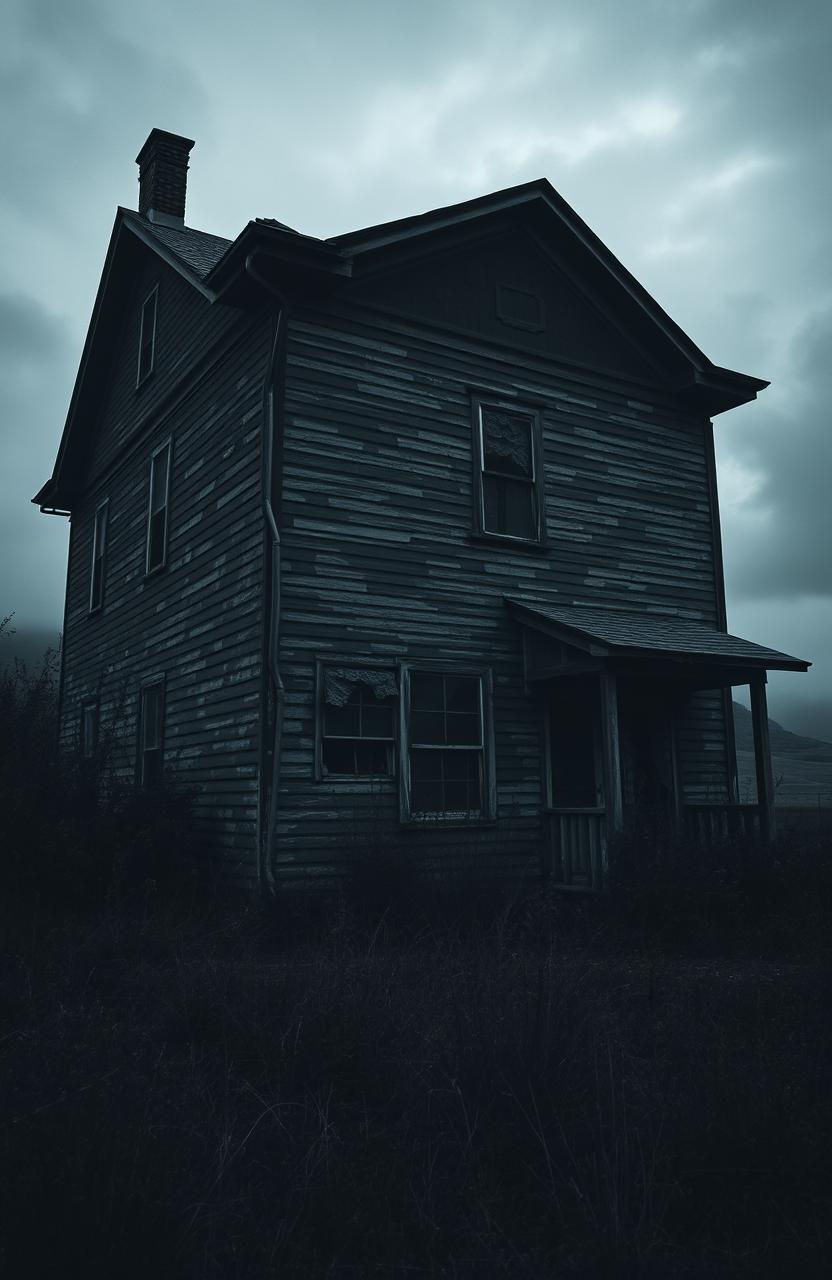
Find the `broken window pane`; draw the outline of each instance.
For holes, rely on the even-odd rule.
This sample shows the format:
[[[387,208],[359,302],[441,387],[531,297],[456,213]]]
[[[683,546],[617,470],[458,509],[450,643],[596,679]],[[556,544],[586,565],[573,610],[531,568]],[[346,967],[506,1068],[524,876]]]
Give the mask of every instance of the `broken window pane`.
[[[533,479],[534,474],[532,446],[532,421],[526,417],[489,409],[482,409],[483,469],[487,471]]]
[[[321,764],[324,773],[349,777],[374,776],[391,776],[393,772],[393,747],[395,736],[396,687],[394,674],[387,670],[329,668],[324,671],[323,686],[321,743]]]

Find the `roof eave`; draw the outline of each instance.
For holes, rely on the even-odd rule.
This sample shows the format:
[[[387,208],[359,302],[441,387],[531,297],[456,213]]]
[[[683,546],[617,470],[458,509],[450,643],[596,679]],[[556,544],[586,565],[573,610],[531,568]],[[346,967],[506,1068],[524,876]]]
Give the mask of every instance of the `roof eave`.
[[[794,656],[776,652],[753,654],[708,654],[690,650],[686,651],[610,643],[575,625],[545,617],[532,605],[505,595],[504,601],[518,621],[554,638],[583,649],[592,656],[621,661],[657,661],[678,663],[680,667],[687,665],[716,666],[735,669],[807,671],[812,663]]]
[[[261,251],[281,262],[290,270],[315,275],[348,278],[352,272],[352,257],[330,243],[257,221],[250,221],[234,241],[224,256],[206,276],[204,282],[217,299],[225,294],[239,278],[245,274],[247,259],[252,252]]]
[[[690,382],[681,390],[698,405],[705,409],[711,417],[754,400],[758,394],[770,385],[769,381],[708,363],[707,369],[695,370]]]
[[[545,178],[540,179],[408,218],[331,238],[328,243],[350,251],[356,257],[510,209],[542,204],[565,226],[603,271],[645,316],[663,338],[688,364],[691,379],[678,390],[694,397],[698,405],[712,416],[751,400],[769,383],[715,365],[650,294]]]

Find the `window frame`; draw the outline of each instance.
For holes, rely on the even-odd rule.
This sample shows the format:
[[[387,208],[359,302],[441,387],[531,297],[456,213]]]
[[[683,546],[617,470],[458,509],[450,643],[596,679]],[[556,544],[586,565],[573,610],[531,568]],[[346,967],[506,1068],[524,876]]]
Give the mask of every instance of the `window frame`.
[[[477,538],[525,548],[538,549],[547,547],[545,513],[545,499],[542,438],[542,406],[526,401],[522,403],[507,402],[498,396],[471,390],[473,494],[473,534]],[[484,477],[491,473],[485,468],[484,412],[489,410],[527,418],[530,423],[532,478],[527,482],[531,493],[533,537],[501,532],[487,527],[485,509]]]
[[[157,674],[143,680],[140,684],[137,719],[137,744],[136,777],[137,786],[145,792],[160,785],[163,779],[164,761],[166,695],[166,678],[164,674]],[[145,738],[148,716],[147,698],[158,691],[160,697],[159,714],[159,740],[156,746],[147,747]],[[147,751],[158,751],[158,776],[150,778],[147,766]]]
[[[401,824],[424,829],[489,826],[497,822],[497,801],[494,734],[494,687],[493,672],[490,667],[457,665],[443,661],[424,660],[401,663],[399,686],[400,718],[399,738],[400,780],[399,795]],[[412,783],[411,686],[413,674],[421,672],[453,678],[474,678],[479,680],[481,745],[475,748],[464,745],[436,744],[434,748],[422,743],[417,746],[422,750],[479,750],[481,754],[482,786],[482,813],[465,817],[455,813],[430,815],[423,817],[416,816],[412,807]]]
[[[157,282],[144,299],[140,309],[139,336],[137,362],[136,389],[143,385],[155,370],[155,353],[159,287]],[[142,359],[145,347],[145,329],[148,305],[152,300],[153,305],[152,316],[152,331],[150,339],[150,356],[147,368],[143,369]]]
[[[93,522],[93,540],[91,556],[89,606],[88,611],[90,615],[98,612],[103,608],[109,516],[109,499],[105,498],[95,506]],[[96,600],[96,567],[100,562],[100,569],[98,597]],[[102,521],[98,519],[103,514]]]
[[[333,782],[362,785],[394,782],[397,774],[399,737],[398,732],[401,697],[401,682],[396,662],[348,658],[340,661],[329,656],[325,658],[316,658],[315,685],[315,747],[314,776],[316,781]],[[395,678],[397,686],[397,705],[392,706],[392,739],[356,738],[325,734],[325,670],[343,667],[389,673]],[[388,756],[390,767],[387,773],[338,773],[327,771],[324,764],[324,741],[326,737],[346,741],[389,742]]]
[[[149,576],[164,569],[167,564],[168,541],[169,531],[170,489],[172,465],[172,455],[173,437],[170,436],[153,450],[150,457],[147,517],[145,559],[145,576]],[[165,498],[163,506],[154,512],[154,474],[156,458],[167,450],[167,462],[165,470]],[[162,552],[160,562],[150,565],[151,536],[153,517],[160,512],[164,512],[164,527],[162,541]]]
[[[98,752],[100,729],[100,707],[98,698],[87,698],[82,701],[79,731],[79,754],[82,762],[94,761]],[[92,712],[92,734],[87,733],[87,715]]]

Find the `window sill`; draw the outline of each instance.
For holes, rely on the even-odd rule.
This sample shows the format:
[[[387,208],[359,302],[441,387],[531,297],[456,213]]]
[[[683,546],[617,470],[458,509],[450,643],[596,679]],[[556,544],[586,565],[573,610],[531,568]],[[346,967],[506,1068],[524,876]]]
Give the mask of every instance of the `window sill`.
[[[321,773],[316,781],[326,783],[332,782],[340,784],[376,784],[380,783],[395,784],[396,780],[395,775],[370,774],[366,775]]]
[[[510,536],[487,532],[469,533],[468,541],[472,543],[498,545],[522,551],[527,551],[536,554],[547,554],[552,548],[552,543],[547,539],[540,541],[518,538]]]
[[[496,827],[498,822],[496,817],[477,818],[466,820],[455,818],[444,819],[440,818],[420,820],[408,817],[399,819],[399,826],[403,828],[418,830],[442,831],[456,829],[479,829]]]
[[[168,567],[166,562],[149,569],[146,569],[143,576],[145,580],[156,576],[163,572]]]

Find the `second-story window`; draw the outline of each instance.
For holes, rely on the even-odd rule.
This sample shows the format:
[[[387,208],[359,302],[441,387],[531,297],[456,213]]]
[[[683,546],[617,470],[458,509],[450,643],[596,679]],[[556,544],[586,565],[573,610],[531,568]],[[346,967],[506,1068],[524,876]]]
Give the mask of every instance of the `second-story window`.
[[[153,372],[155,360],[156,322],[157,309],[158,287],[155,287],[144,301],[141,309],[137,377],[137,387]]]
[[[150,573],[163,567],[166,563],[171,454],[172,441],[168,440],[154,451],[151,457],[146,556],[146,572]]]
[[[91,613],[101,608],[103,604],[107,529],[108,502],[105,500],[97,506],[94,519],[89,608]]]
[[[543,538],[543,497],[539,414],[533,409],[510,409],[474,400],[475,532],[527,542],[541,542]]]

